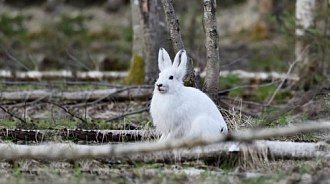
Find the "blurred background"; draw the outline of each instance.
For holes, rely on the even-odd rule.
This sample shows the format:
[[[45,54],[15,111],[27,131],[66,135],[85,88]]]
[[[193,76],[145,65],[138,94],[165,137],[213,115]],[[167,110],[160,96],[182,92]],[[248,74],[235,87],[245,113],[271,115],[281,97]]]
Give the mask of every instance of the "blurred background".
[[[84,71],[91,70],[107,71],[112,70],[128,70],[132,55],[133,34],[132,27],[132,12],[129,0],[97,0],[93,1],[83,0],[2,0],[0,7],[0,68],[8,70],[80,70]],[[250,71],[286,71],[288,67],[288,62],[294,60],[294,29],[295,21],[294,10],[295,2],[288,0],[270,1],[260,4],[258,0],[218,0],[217,5],[217,12],[218,30],[220,37],[220,45],[222,58],[221,63],[221,70],[242,69]],[[205,64],[205,37],[202,20],[203,12],[203,6],[201,1],[193,1],[175,0],[174,4],[181,28],[186,49],[191,55],[196,66],[204,68]],[[320,45],[323,40],[319,37]]]
[[[173,2],[169,0],[0,0],[0,143],[30,144],[34,145],[45,142],[90,144],[97,145],[108,143],[134,141],[135,135],[128,139],[115,136],[107,131],[116,130],[153,130],[153,124],[149,112],[149,108],[153,90],[153,82],[158,76],[157,59],[159,47],[164,47],[173,58],[176,51],[173,47],[161,2]],[[301,123],[312,121],[316,124],[321,120],[330,121],[330,64],[329,60],[330,30],[330,0],[216,0],[217,32],[219,36],[220,58],[220,75],[215,75],[219,81],[214,82],[217,90],[213,97],[225,119],[231,132],[248,128],[255,130],[261,127],[300,127]],[[103,183],[107,180],[114,182],[129,183],[216,183],[289,183],[320,183],[329,181],[329,159],[324,159],[318,155],[328,155],[326,142],[330,140],[329,130],[312,133],[301,133],[286,137],[271,138],[268,140],[281,140],[297,142],[314,142],[318,150],[316,160],[309,160],[310,156],[300,155],[293,149],[291,161],[289,155],[282,157],[265,157],[269,151],[257,152],[254,147],[222,157],[216,154],[214,158],[200,159],[185,162],[175,156],[173,160],[158,163],[129,161],[125,162],[115,159],[103,161],[95,160],[59,162],[59,163],[20,160],[7,162],[0,160],[0,183],[45,183],[53,180],[59,183],[74,181],[78,183]],[[196,81],[201,82],[201,90],[209,80],[205,79],[210,70],[206,69],[207,60],[205,42],[206,35],[203,21],[204,1],[192,0],[174,0],[173,4],[180,26],[184,46],[192,60],[196,71]],[[139,8],[137,2],[150,3]],[[147,12],[142,19],[140,9]],[[279,146],[285,148],[296,148],[293,146]]]
[[[89,72],[93,71],[110,72],[109,77],[90,77],[89,79],[103,82],[121,84],[137,84],[146,83],[142,76],[142,80],[133,80],[141,77],[138,73],[143,73],[143,66],[134,55],[140,55],[142,61],[147,59],[143,41],[143,33],[137,31],[141,21],[135,4],[136,0],[0,0],[0,74],[2,79],[1,90],[43,89],[45,85],[18,85],[9,81],[30,80],[28,75],[19,76],[16,72],[43,71],[70,71],[75,77],[75,72]],[[296,95],[295,89],[312,90],[313,85],[325,80],[329,74],[329,1],[317,1],[313,19],[315,24],[301,40],[303,44],[309,43],[311,49],[307,57],[312,61],[309,67],[299,64],[303,68],[308,68],[308,70],[293,71],[291,67],[297,57],[297,49],[303,52],[303,46],[299,47],[296,32],[296,2],[291,0],[217,0],[216,11],[220,50],[220,68],[224,76],[220,77],[220,94],[226,97],[243,100],[265,103],[283,104]],[[195,69],[203,73],[206,63],[205,35],[203,25],[203,1],[196,1],[174,0],[174,6],[179,22],[185,47],[193,60]],[[174,52],[169,39],[169,35],[160,1],[155,1],[159,18],[159,24],[155,27],[161,30],[166,30],[157,35],[157,39],[161,39],[157,48],[152,48],[157,52],[159,47],[165,47],[173,57]],[[287,88],[297,79],[296,75],[303,79],[313,76],[311,80],[295,88]],[[90,84],[72,90],[99,89],[109,87]],[[264,109],[263,105],[251,108],[248,104],[247,109],[260,112]],[[252,73],[251,77],[237,73],[229,72],[240,70]],[[60,90],[69,90],[68,84],[55,87]],[[256,72],[266,72],[266,78],[254,75]],[[127,80],[127,71],[135,71],[131,78]],[[33,80],[43,81],[42,77],[29,77]],[[282,74],[288,73],[291,75],[284,79]],[[272,72],[280,75],[267,75]],[[47,87],[55,83],[49,82]],[[82,76],[78,80],[85,80]],[[281,81],[285,82],[278,87]],[[154,58],[155,68],[157,62]],[[280,92],[275,90],[281,88]]]

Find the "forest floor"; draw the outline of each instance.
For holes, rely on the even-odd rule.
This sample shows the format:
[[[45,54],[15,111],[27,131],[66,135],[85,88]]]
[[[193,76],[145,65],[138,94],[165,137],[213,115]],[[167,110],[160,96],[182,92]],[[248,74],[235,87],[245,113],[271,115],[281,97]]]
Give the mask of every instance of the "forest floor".
[[[7,31],[5,36],[0,34],[0,42],[4,44],[0,49],[0,68],[6,70],[69,70],[73,71],[106,70],[127,70],[130,62],[132,34],[130,23],[130,10],[128,6],[115,13],[106,13],[103,8],[95,7],[82,9],[66,6],[59,12],[47,13],[40,7],[31,6],[22,10],[12,7],[0,6],[0,27]],[[304,160],[276,159],[266,159],[246,160],[238,156],[237,158],[211,162],[200,160],[185,162],[174,161],[169,163],[122,162],[118,160],[97,160],[61,161],[57,162],[33,160],[0,161],[0,183],[64,183],[68,182],[83,183],[102,183],[106,182],[125,183],[320,183],[330,183],[330,161],[323,158]],[[293,81],[286,81],[271,103],[266,105],[282,80],[243,79],[235,75],[220,77],[221,101],[221,111],[224,115],[231,131],[244,128],[289,126],[317,119],[330,120],[330,86],[322,87],[306,101],[299,101],[286,111],[281,113],[291,102],[304,96],[305,92],[292,90]],[[18,100],[20,101],[1,100],[0,106],[5,108],[8,112],[0,110],[0,129],[52,130],[71,129],[106,129],[135,130],[153,128],[149,113],[145,110],[124,117],[124,114],[148,108],[150,97],[143,100],[120,100],[109,98],[93,101],[55,101],[58,106],[39,99],[34,101]],[[290,25],[285,31],[271,35],[266,38],[259,38],[250,30],[242,30],[231,35],[221,34],[220,43],[222,51],[222,70],[273,71],[283,73],[288,72],[289,64],[294,61],[294,39]],[[89,90],[106,89],[123,84],[123,80],[107,81],[100,80],[94,81],[61,80],[53,81],[18,81],[14,79],[1,79],[0,92],[14,92],[30,90],[52,90],[77,92]],[[197,15],[196,35],[190,35],[189,31],[183,31],[184,43],[192,43],[187,48],[198,66],[203,67],[205,52],[203,37],[200,15]],[[276,140],[283,140],[312,142],[327,141],[329,137],[327,132],[319,132],[286,137],[282,137]],[[0,143],[40,144],[36,141],[26,140],[0,134]],[[74,142],[82,144],[101,144],[100,142],[65,139],[58,139],[55,135],[52,141],[65,142]],[[191,16],[180,15],[180,21],[187,22]],[[197,39],[192,42],[187,39],[193,36]],[[190,25],[182,24],[184,30]],[[272,117],[276,112],[280,112],[277,116]],[[11,114],[21,118],[13,118]],[[118,117],[112,121],[107,120]]]
[[[117,183],[154,183],[158,182],[167,183],[217,183],[221,182],[228,183],[312,183],[329,182],[330,163],[328,159],[319,158],[303,160],[277,159],[246,159],[242,156],[231,158],[223,160],[205,161],[201,160],[181,162],[177,161],[162,163],[146,163],[133,161],[125,162],[118,160],[94,160],[64,161],[55,162],[51,161],[25,160],[20,160],[8,162],[0,160],[0,183],[42,183],[46,182],[59,183],[71,182],[82,183],[103,183],[109,181]],[[60,130],[64,128],[78,129],[91,129],[95,130],[110,129],[124,130],[131,129],[149,129],[153,127],[148,112],[139,113],[124,117],[114,121],[106,122],[107,119],[120,116],[125,113],[145,108],[149,102],[141,101],[125,101],[108,100],[83,106],[73,107],[76,103],[61,101],[60,105],[66,108],[74,115],[80,117],[87,122],[81,121],[62,109],[50,104],[40,102],[34,103],[25,102],[0,104],[12,113],[22,116],[26,122],[22,122],[1,111],[1,129],[49,130]],[[236,97],[237,105],[241,104],[240,109],[236,106],[229,109],[221,109],[231,130],[258,127],[272,127],[289,126],[310,120],[321,119],[329,120],[330,115],[329,104],[329,88],[317,95],[297,109],[289,113],[284,113],[270,123],[262,118],[273,113],[269,110],[262,111],[259,117],[252,117],[241,112],[250,110],[244,100],[240,100]],[[270,140],[283,140],[311,142],[327,141],[329,134],[325,131],[316,133],[300,134],[295,136],[285,137]],[[2,144],[12,142],[18,144],[41,144],[36,141],[8,136],[0,136]],[[56,137],[47,140],[66,143],[74,141],[79,144],[103,144],[102,142],[88,141],[73,138],[60,138]],[[286,105],[275,101],[279,107]],[[11,86],[6,86],[6,90],[10,90]],[[258,112],[261,108],[256,108],[254,112]],[[16,85],[12,91],[18,90]],[[77,91],[82,91],[78,86]]]

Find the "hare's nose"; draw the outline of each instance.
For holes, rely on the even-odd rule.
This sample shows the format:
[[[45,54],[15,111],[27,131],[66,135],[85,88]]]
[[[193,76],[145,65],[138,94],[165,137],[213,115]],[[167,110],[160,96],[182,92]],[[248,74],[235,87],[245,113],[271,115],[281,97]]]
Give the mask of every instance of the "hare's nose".
[[[164,85],[162,84],[156,84],[157,87],[162,87]]]

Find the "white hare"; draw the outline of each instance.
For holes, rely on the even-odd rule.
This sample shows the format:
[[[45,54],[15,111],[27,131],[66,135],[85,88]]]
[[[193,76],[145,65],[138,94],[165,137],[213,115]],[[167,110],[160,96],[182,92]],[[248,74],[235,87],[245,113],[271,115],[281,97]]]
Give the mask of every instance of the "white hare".
[[[158,66],[160,70],[159,78],[156,82],[151,103],[150,111],[154,125],[156,126],[156,130],[162,135],[159,141],[166,141],[172,139],[192,136],[197,137],[221,133],[226,134],[228,133],[227,125],[217,107],[211,99],[206,94],[195,88],[191,87],[185,87],[183,84],[183,79],[186,73],[187,55],[185,50],[180,50],[175,56],[173,64],[168,54],[165,49],[161,48],[159,51],[158,60]]]

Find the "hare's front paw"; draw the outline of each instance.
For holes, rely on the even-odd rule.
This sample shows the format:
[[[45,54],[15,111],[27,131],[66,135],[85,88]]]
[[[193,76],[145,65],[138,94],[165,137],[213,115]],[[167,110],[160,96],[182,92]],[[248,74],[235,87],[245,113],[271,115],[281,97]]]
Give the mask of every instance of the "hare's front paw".
[[[162,135],[159,140],[159,142],[167,142],[169,140],[170,136],[170,134],[162,134]]]

